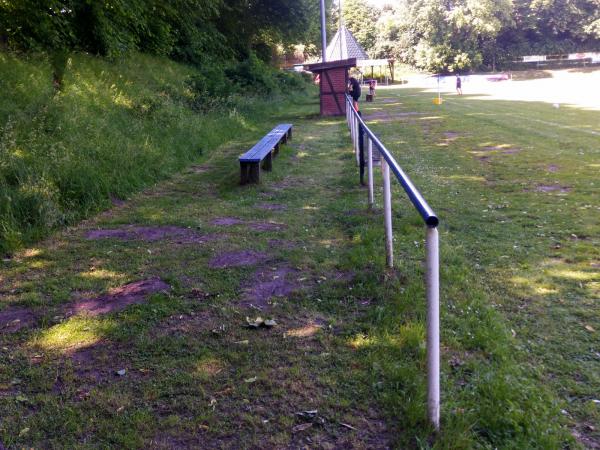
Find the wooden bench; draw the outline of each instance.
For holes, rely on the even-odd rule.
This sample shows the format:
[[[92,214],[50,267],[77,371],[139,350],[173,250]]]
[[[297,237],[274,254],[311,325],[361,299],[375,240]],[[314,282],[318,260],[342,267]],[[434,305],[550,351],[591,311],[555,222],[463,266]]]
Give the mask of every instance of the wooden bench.
[[[249,150],[239,157],[241,173],[241,184],[252,183],[258,183],[260,175],[260,166],[262,161],[262,169],[268,171],[272,170],[272,159],[279,151],[279,146],[292,138],[292,124],[279,124]]]

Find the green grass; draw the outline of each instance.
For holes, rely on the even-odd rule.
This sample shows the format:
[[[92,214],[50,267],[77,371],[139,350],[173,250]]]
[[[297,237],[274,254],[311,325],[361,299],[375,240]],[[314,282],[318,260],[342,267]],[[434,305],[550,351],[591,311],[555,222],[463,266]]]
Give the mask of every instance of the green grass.
[[[88,448],[92,447],[319,448],[561,448],[578,446],[571,433],[579,433],[581,442],[597,440],[598,406],[592,401],[600,390],[598,348],[598,212],[594,197],[598,159],[597,137],[576,129],[597,130],[597,112],[569,110],[558,115],[547,105],[448,98],[441,108],[431,104],[431,95],[413,88],[379,92],[378,102],[363,108],[366,117],[440,216],[442,307],[442,432],[436,436],[426,421],[424,258],[424,226],[398,186],[394,187],[395,270],[386,270],[381,209],[368,212],[343,120],[316,118],[318,104],[313,96],[277,108],[262,128],[246,131],[227,144],[207,150],[191,168],[133,197],[124,205],[65,231],[1,263],[3,305],[28,307],[42,316],[39,326],[13,334],[0,333],[0,440],[8,447]],[[209,260],[232,249],[267,252],[271,260],[257,265],[266,272],[287,267],[307,289],[279,299],[266,314],[240,305],[245,289],[256,282],[255,266],[211,270]],[[93,297],[125,283],[157,275],[172,285],[172,291],[120,312],[96,317],[64,317],[60,306],[77,298]],[[269,123],[294,122],[294,140],[282,150],[259,186],[238,186],[237,155],[250,146]],[[180,226],[221,237],[203,244],[85,239],[86,231],[127,224]],[[235,217],[249,222],[270,220],[287,225],[279,231],[258,232],[242,224],[222,228],[211,223],[217,217]],[[244,329],[245,316],[273,316],[279,325],[271,330]],[[313,425],[303,431],[295,427],[309,422],[295,413],[318,409]],[[398,113],[391,123],[367,117],[377,109]],[[572,129],[528,123],[528,118],[559,123]],[[571,190],[542,192],[539,187],[556,183]],[[279,211],[257,208],[264,203],[286,206]],[[122,378],[114,372],[128,369]]]
[[[191,68],[165,59],[135,54],[116,62],[81,54],[72,54],[65,74],[63,90],[57,92],[53,89],[50,64],[43,55],[25,57],[2,52],[0,58],[2,100],[0,104],[0,160],[0,252],[8,252],[45,235],[49,229],[73,223],[109,206],[112,199],[124,199],[133,193],[181,169],[215,147],[244,132],[256,132],[256,127],[273,108],[270,99],[239,98],[225,110],[219,109],[207,114],[197,114],[197,101],[187,82],[199,73]],[[206,97],[203,102],[213,105],[214,100]]]

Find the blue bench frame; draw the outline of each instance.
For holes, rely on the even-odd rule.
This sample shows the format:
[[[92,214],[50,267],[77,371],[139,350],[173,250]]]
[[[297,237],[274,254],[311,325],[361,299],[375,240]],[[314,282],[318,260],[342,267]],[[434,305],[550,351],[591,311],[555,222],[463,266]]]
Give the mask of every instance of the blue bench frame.
[[[262,169],[268,171],[272,170],[272,159],[279,151],[279,147],[281,143],[285,143],[292,138],[292,124],[279,124],[274,128],[249,150],[239,157],[241,176],[241,184],[252,183],[258,183],[260,179],[260,167],[262,161]]]

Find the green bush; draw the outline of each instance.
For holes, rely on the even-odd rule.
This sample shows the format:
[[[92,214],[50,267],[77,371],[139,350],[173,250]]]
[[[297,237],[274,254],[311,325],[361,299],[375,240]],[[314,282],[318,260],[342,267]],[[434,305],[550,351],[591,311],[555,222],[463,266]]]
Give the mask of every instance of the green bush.
[[[277,85],[273,69],[268,66],[252,52],[247,59],[225,70],[225,75],[237,86],[241,93],[246,94],[268,95],[277,92]]]
[[[270,97],[293,91],[301,91],[307,88],[307,81],[299,74],[280,71],[266,64],[251,53],[250,58],[238,63],[233,63],[225,68],[221,65],[213,61],[205,61],[200,71],[189,78],[187,83],[190,90],[193,94],[190,104],[194,110],[206,112],[218,108],[227,108],[239,105],[243,97],[264,96]]]

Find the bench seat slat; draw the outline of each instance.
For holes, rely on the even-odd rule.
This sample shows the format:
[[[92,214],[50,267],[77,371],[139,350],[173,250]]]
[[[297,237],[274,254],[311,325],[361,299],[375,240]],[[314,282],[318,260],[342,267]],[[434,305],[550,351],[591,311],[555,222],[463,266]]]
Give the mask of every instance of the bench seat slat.
[[[280,141],[283,136],[287,134],[292,127],[292,124],[279,124],[249,150],[238,158],[240,162],[260,162]]]

